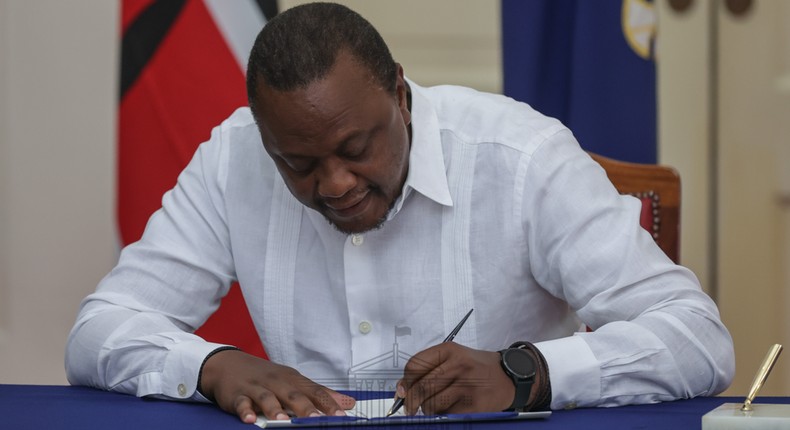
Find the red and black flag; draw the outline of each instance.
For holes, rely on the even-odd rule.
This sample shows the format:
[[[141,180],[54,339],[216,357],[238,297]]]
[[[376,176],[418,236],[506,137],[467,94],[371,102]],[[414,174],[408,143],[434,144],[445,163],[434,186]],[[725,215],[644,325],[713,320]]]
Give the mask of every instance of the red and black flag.
[[[211,130],[237,108],[247,104],[244,74],[248,55],[256,36],[267,20],[277,13],[277,0],[122,0],[122,51],[119,118],[118,179],[118,223],[122,245],[139,240],[150,215],[161,206],[161,196],[175,184],[179,173],[185,168],[200,143],[208,139]],[[197,332],[207,340],[235,345],[250,353],[266,356],[238,288],[235,284],[219,309]]]

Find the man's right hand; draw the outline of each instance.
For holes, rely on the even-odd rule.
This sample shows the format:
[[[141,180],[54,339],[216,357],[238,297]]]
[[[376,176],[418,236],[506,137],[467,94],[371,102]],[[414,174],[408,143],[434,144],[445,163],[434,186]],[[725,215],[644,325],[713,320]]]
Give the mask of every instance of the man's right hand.
[[[262,413],[267,419],[289,419],[288,410],[300,417],[323,415],[345,415],[344,410],[352,408],[355,403],[354,399],[311,381],[292,368],[276,364],[237,350],[227,350],[216,353],[205,362],[202,369],[199,389],[202,394],[219,405],[223,410],[236,415],[245,423],[254,423],[258,413]]]

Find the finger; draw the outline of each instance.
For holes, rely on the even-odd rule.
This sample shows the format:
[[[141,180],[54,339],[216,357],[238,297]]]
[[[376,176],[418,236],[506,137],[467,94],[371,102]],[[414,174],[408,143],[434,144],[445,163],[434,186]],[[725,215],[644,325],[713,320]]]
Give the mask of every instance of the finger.
[[[396,396],[399,398],[405,398],[406,396],[406,389],[402,381],[403,380],[399,380],[396,385]]]
[[[238,412],[239,404],[243,405],[244,399],[251,400],[251,408],[258,410],[268,419],[281,420],[289,419],[289,416],[275,395],[270,391],[263,388],[259,388],[252,399],[246,396],[241,396],[237,401],[236,408]]]
[[[402,385],[405,390],[409,391],[413,385],[422,379],[433,370],[442,364],[449,355],[443,351],[447,344],[442,344],[431,347],[416,354],[409,359],[404,367],[404,373],[402,378],[397,385]]]
[[[315,398],[314,393],[305,392],[304,387],[291,387],[289,388],[278,392],[280,399],[284,406],[292,411],[297,417],[307,417],[320,416],[322,413],[318,406],[310,399]]]
[[[330,389],[327,389],[334,400],[343,410],[348,410],[353,408],[356,404],[356,400],[352,397],[338,392]]]
[[[269,420],[274,418],[274,414],[287,411],[291,414],[300,417],[318,416],[322,414],[311,400],[313,390],[316,384],[292,369],[288,369],[283,372],[269,375],[266,387],[260,387],[253,398]]]
[[[319,385],[315,385],[312,390],[312,394],[310,399],[315,406],[322,412],[327,415],[345,415],[344,409],[341,407],[326,388]]]
[[[424,399],[420,407],[425,414],[430,415],[450,413],[457,413],[468,412],[471,410],[470,405],[470,398],[467,391],[457,385],[451,384],[442,389],[438,389],[429,396]]]
[[[321,385],[315,384],[313,391],[313,395],[310,399],[318,408],[322,412],[327,415],[342,416],[346,415],[345,410],[353,408],[356,401],[351,397],[337,392]]]
[[[448,393],[447,388],[451,382],[443,378],[439,378],[430,374],[413,385],[412,389],[407,392],[404,403],[405,413],[408,415],[415,415],[420,408],[425,414],[433,414],[446,408],[447,406],[455,400],[446,397]]]
[[[434,367],[440,363],[440,358],[438,354],[432,347],[416,354],[409,359],[404,367],[403,377],[398,382],[398,384],[403,386],[407,392],[413,385],[431,371]]]
[[[249,424],[254,423],[257,417],[257,416],[252,406],[252,402],[249,398],[245,396],[240,396],[237,400],[234,408],[237,416],[239,417],[242,422]]]
[[[404,405],[406,415],[414,415],[422,405],[425,413],[424,403],[426,399],[443,390],[453,382],[454,377],[446,371],[453,366],[446,366],[446,360],[451,357],[449,351],[453,346],[448,343],[429,348],[413,356],[404,369],[404,377],[401,382],[406,392]]]
[[[436,396],[444,392],[455,382],[455,378],[450,375],[444,370],[444,366],[438,366],[433,369],[427,374],[413,384],[411,388],[407,391],[404,404],[405,410],[407,415],[414,415],[421,406],[424,413],[428,413],[437,410],[436,406],[429,404],[430,402],[439,400]],[[441,403],[448,403],[448,400],[442,400]]]
[[[257,414],[253,406],[253,401],[249,397],[245,396],[240,396],[235,403],[235,410],[236,414],[243,423],[250,424],[254,424],[257,419]]]

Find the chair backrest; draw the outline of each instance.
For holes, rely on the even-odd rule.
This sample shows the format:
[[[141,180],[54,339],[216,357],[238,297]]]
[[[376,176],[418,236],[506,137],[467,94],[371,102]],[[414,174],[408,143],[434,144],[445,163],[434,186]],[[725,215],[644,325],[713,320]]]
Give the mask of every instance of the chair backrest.
[[[609,179],[620,193],[633,195],[642,201],[642,212],[640,220],[640,224],[650,232],[661,249],[675,262],[679,263],[680,205],[681,184],[679,175],[675,169],[667,166],[626,162],[616,160],[590,153],[591,157],[603,167]]]

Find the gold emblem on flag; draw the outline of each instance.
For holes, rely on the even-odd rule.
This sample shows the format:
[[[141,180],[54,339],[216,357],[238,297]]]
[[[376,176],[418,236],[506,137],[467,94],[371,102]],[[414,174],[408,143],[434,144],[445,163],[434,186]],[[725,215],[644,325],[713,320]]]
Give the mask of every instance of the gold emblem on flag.
[[[624,36],[629,46],[636,54],[645,59],[652,59],[654,55],[654,49],[657,27],[657,21],[656,12],[653,3],[645,0],[623,0],[623,4],[621,16],[621,23]]]

